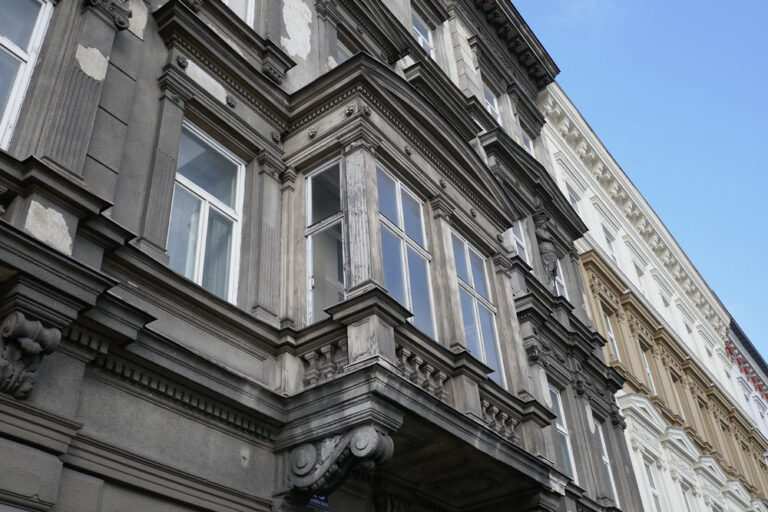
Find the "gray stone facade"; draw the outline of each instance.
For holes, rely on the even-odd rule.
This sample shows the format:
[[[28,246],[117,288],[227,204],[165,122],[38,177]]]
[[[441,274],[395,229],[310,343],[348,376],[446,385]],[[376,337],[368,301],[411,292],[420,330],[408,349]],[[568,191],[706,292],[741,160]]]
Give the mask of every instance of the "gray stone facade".
[[[0,509],[73,511],[296,511],[327,507],[335,511],[638,511],[642,509],[615,399],[623,379],[602,360],[603,339],[589,325],[573,243],[587,229],[552,180],[538,134],[544,121],[535,98],[559,71],[512,5],[504,0],[451,1],[253,0],[240,3],[215,0],[41,0],[49,18],[38,23],[45,34],[5,151],[0,151],[0,308]],[[413,36],[416,18],[430,31],[426,44]],[[493,90],[494,104],[484,104],[484,90]]]

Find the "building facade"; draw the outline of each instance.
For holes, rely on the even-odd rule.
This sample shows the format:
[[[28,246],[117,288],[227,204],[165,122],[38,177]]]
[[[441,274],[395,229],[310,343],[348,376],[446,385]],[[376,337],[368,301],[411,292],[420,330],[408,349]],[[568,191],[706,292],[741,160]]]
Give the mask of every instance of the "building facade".
[[[587,228],[554,179],[537,99],[559,70],[515,9],[505,0],[446,1],[256,0],[17,0],[0,21],[0,264],[3,295],[0,340],[0,505],[3,510],[109,511],[292,511],[316,508],[344,511],[635,511],[644,509],[615,394],[632,374],[604,363],[604,338],[592,330],[575,244]]]
[[[577,243],[588,308],[594,326],[609,340],[604,349],[605,359],[626,379],[617,399],[628,425],[626,434],[645,509],[656,512],[672,510],[695,511],[766,511],[768,478],[764,392],[765,364],[672,237],[558,85],[552,83],[538,99],[547,120],[542,134],[551,153],[556,182],[590,229]]]

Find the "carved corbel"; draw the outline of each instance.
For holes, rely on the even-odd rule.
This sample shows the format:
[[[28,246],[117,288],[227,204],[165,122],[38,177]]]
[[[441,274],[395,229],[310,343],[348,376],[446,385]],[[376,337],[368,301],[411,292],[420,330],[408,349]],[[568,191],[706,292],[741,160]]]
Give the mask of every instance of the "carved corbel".
[[[14,396],[19,399],[26,399],[30,395],[37,379],[39,365],[44,355],[52,353],[60,343],[61,333],[57,328],[45,328],[40,321],[29,320],[20,312],[13,312],[6,317],[0,326],[0,391]]]
[[[92,7],[105,17],[113,22],[118,31],[124,30],[128,28],[130,23],[128,19],[132,17],[132,13],[130,9],[125,8],[126,0],[85,0],[82,8]]]
[[[313,495],[327,495],[340,485],[351,469],[355,467],[370,471],[378,464],[385,462],[392,456],[394,447],[392,439],[380,426],[364,425],[355,428],[343,435],[332,436],[316,442],[306,443],[294,448],[289,456],[288,467],[288,483],[293,494],[300,501],[306,501]]]

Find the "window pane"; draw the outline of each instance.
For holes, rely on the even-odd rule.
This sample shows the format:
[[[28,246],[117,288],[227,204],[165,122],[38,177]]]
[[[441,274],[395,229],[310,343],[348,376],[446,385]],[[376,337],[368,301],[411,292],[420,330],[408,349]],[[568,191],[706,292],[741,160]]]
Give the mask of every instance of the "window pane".
[[[413,198],[411,195],[403,191],[402,196],[402,202],[405,232],[408,236],[420,245],[424,247],[424,239],[421,215],[421,204]]]
[[[341,223],[338,223],[312,236],[312,274],[314,278],[314,287],[312,291],[313,308],[312,319],[316,321],[326,317],[325,309],[339,302],[344,299],[343,251]]]
[[[396,189],[395,182],[380,170],[377,170],[378,197],[379,205],[379,211],[386,217],[395,224],[399,226],[396,201]]]
[[[568,440],[567,436],[559,432],[558,433],[559,443],[564,463],[564,469],[566,474],[572,477],[574,476],[572,462],[570,457],[570,453],[568,445]]]
[[[312,205],[311,220],[311,224],[313,224],[327,218],[341,211],[340,184],[340,166],[336,163],[334,166],[311,178],[311,199]]]
[[[468,350],[478,359],[482,360],[482,353],[480,347],[480,339],[475,315],[474,300],[466,291],[460,288],[460,297],[463,321],[465,335]]]
[[[516,241],[516,250],[518,255],[527,263],[528,263],[527,254],[525,246],[523,245],[518,241]]]
[[[414,14],[412,19],[413,23],[413,27],[415,31],[415,35],[421,35],[425,39],[429,40],[429,29],[421,19],[420,17]]]
[[[469,251],[470,257],[470,264],[472,273],[474,289],[482,296],[487,299],[489,299],[488,287],[486,281],[484,260],[476,253],[471,250]]]
[[[18,60],[6,53],[0,47],[0,117],[3,115],[17,74],[21,63]]]
[[[187,178],[200,187],[228,206],[234,208],[237,171],[237,165],[225,157],[186,128],[182,132],[178,158],[178,173]]]
[[[382,248],[382,255],[384,270],[385,285],[390,295],[404,305],[407,305],[406,301],[405,292],[401,247],[401,243],[399,239],[387,229],[382,226],[381,230]]]
[[[491,378],[500,385],[502,385],[502,377],[498,351],[498,346],[496,337],[496,333],[494,325],[493,313],[483,306],[478,303],[478,311],[482,335],[485,357],[485,363],[495,371],[491,374]]]
[[[28,47],[41,5],[37,0],[0,0],[0,30],[0,34],[10,40],[19,47],[26,51]]]
[[[556,425],[559,427],[564,428],[564,424],[562,418],[562,413],[559,394],[552,389],[550,389],[550,395],[553,409],[553,413],[557,416],[556,421]]]
[[[434,331],[431,308],[429,284],[428,278],[427,261],[410,248],[408,248],[407,254],[409,273],[414,325],[424,333],[434,338]]]
[[[201,201],[176,183],[175,187],[169,226],[168,247],[169,264],[172,269],[190,279],[194,279],[195,262],[197,246],[201,205]]]
[[[239,17],[244,20],[247,20],[247,12],[248,4],[249,0],[228,0],[228,4],[231,10]]]
[[[226,299],[229,292],[229,280],[231,248],[233,232],[233,222],[212,208],[209,210],[202,282],[203,287],[220,297]]]
[[[457,274],[459,278],[467,284],[471,285],[465,251],[465,244],[453,234],[452,237],[452,242]]]

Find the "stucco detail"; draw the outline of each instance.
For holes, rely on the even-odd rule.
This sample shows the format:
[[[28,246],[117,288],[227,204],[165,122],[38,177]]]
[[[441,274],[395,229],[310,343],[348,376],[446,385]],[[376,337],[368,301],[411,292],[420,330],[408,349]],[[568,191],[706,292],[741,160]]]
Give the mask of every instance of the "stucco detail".
[[[85,47],[82,45],[78,45],[75,57],[82,71],[87,75],[97,81],[103,81],[106,75],[108,64],[108,58],[101,53],[97,48]]]
[[[190,59],[186,71],[189,77],[197,83],[204,89],[222,103],[226,103],[227,93],[223,85],[192,61]]]
[[[299,57],[306,60],[311,50],[311,29],[312,13],[309,7],[301,0],[284,0],[283,5],[283,18],[286,29],[287,36],[281,37],[281,44],[290,56]]]
[[[30,205],[26,220],[24,226],[25,230],[38,239],[56,249],[69,255],[72,255],[72,239],[63,214],[52,208],[46,208],[39,203],[33,200]]]
[[[132,14],[129,23],[128,30],[140,39],[144,40],[144,31],[146,26],[148,10],[143,0],[128,0],[128,7]]]

